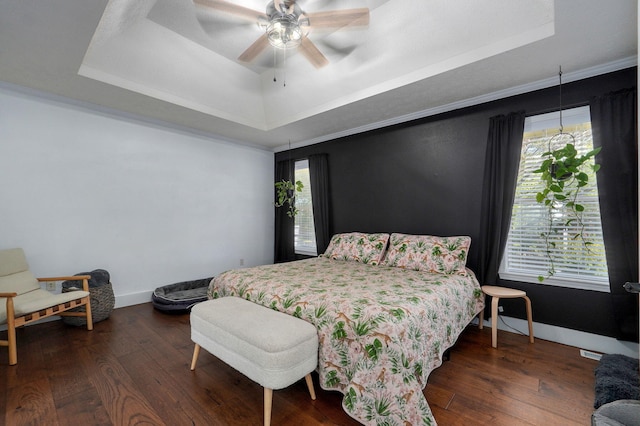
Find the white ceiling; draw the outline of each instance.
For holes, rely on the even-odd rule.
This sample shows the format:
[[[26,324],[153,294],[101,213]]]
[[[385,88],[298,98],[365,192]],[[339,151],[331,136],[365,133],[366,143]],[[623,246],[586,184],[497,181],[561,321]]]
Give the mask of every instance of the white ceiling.
[[[309,37],[331,62],[328,66],[317,70],[301,55],[289,50],[284,65],[281,53],[274,68],[274,50],[268,49],[249,65],[235,60],[261,33],[259,27],[230,14],[199,9],[189,0],[59,0],[48,2],[37,0],[0,0],[0,81],[42,91],[153,121],[243,144],[278,150],[290,141],[293,146],[317,142],[520,91],[557,84],[558,65],[562,65],[564,81],[634,65],[637,59],[637,0],[458,0],[298,0],[307,12],[366,7],[370,9],[369,27],[328,32],[310,32]],[[263,12],[267,0],[228,0],[236,4]]]

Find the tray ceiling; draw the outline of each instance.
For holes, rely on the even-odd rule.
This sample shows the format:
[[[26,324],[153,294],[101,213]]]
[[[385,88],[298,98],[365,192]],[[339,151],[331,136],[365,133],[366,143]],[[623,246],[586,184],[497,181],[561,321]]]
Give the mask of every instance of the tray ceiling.
[[[94,2],[57,1],[55,6],[32,0],[18,2],[0,3],[0,32],[7,55],[0,55],[0,80],[42,90],[214,136],[231,141],[273,149],[291,140],[294,144],[323,140],[381,123],[526,84],[555,77],[559,64],[566,73],[618,61],[634,61],[637,49],[636,1],[623,0],[611,3],[594,0],[540,0],[520,2],[509,0],[424,1],[376,0],[299,0],[299,4],[308,12],[365,7],[371,9],[368,27],[309,33],[309,37],[331,62],[318,70],[294,50],[287,51],[286,58],[269,48],[248,65],[236,58],[261,35],[261,28],[233,15],[200,9],[189,0],[117,0]],[[262,11],[267,3],[261,0],[229,0],[235,4]],[[28,57],[30,51],[43,56]]]

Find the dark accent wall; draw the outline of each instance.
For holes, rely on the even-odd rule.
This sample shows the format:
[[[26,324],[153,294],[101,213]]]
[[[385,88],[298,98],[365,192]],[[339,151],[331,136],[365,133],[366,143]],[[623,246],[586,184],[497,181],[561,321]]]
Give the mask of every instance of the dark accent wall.
[[[473,241],[479,241],[481,199],[485,152],[490,117],[520,110],[533,115],[559,110],[558,87],[553,87],[442,114],[276,154],[276,160],[302,158],[315,153],[327,153],[329,157],[330,191],[332,233],[357,231],[368,232],[397,232],[446,236],[455,235],[468,235],[473,238],[467,265],[474,269],[480,256]],[[502,281],[497,284],[525,290],[532,300],[534,321],[612,337],[615,327],[609,293],[596,292],[509,281]],[[563,85],[563,108],[586,105],[590,97],[637,85],[637,71],[635,67]],[[505,315],[525,318],[524,303],[519,299],[504,301]]]

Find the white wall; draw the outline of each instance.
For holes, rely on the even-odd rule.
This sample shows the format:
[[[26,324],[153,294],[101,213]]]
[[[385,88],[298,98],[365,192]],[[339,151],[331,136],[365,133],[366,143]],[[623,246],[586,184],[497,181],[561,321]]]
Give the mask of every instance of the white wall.
[[[0,248],[23,247],[35,276],[69,275],[98,268],[106,269],[111,273],[117,307],[148,301],[154,288],[175,282],[207,277],[240,266],[240,258],[248,266],[272,262],[274,233],[273,198],[273,153],[198,136],[106,114],[0,86]]]

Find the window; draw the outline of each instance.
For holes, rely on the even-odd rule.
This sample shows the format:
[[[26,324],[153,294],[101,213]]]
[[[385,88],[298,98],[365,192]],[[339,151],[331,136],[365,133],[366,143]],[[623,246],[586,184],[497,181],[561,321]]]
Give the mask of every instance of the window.
[[[294,227],[294,248],[296,254],[311,255],[315,256],[317,253],[313,213],[309,167],[309,160],[299,160],[295,162],[295,181],[301,181],[303,184],[303,191],[296,196],[295,205],[299,213],[295,216]]]
[[[540,192],[542,184],[539,174],[532,173],[539,167],[542,154],[549,150],[549,139],[559,131],[559,112],[526,118],[521,156],[511,222],[507,244],[500,268],[500,278],[528,282],[539,283],[538,276],[547,276],[549,268],[549,261],[544,240],[540,235],[541,229],[546,229],[549,218],[549,209],[536,201],[536,193]],[[581,240],[571,238],[578,227],[574,224],[561,228],[552,236],[555,246],[550,248],[553,256],[555,274],[545,279],[542,284],[601,291],[606,292],[610,291],[602,232],[595,175],[592,171],[589,176],[589,184],[581,190],[578,202],[584,206],[583,219],[585,226],[583,233],[592,244],[587,250]],[[593,149],[589,108],[582,107],[563,111],[564,132],[572,134],[575,138],[576,149],[583,154]],[[570,218],[561,211],[555,211],[553,219],[556,223],[564,223]],[[561,141],[563,146],[567,141]]]

